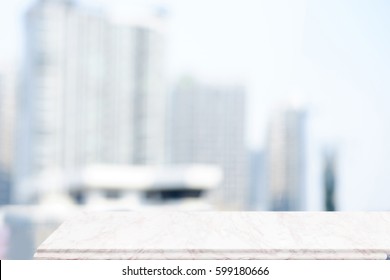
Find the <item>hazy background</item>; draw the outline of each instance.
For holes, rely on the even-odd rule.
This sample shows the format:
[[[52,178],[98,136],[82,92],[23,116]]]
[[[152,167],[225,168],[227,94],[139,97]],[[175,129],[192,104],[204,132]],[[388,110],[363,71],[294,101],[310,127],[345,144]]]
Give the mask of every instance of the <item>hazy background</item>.
[[[197,210],[316,211],[390,211],[390,109],[390,38],[389,1],[303,0],[291,1],[225,0],[15,0],[0,2],[0,259],[31,259],[37,247],[63,220],[80,211],[138,210],[152,207]]]
[[[390,67],[388,30],[390,26],[388,15],[390,4],[386,1],[257,1],[253,0],[173,1],[88,1],[84,0],[87,4],[106,5],[114,13],[147,13],[148,7],[162,5],[168,13],[167,68],[171,82],[183,75],[189,74],[213,81],[235,80],[246,84],[249,94],[249,106],[247,116],[247,142],[249,147],[256,148],[264,146],[267,117],[271,109],[287,96],[298,96],[308,109],[308,128],[310,132],[308,144],[308,175],[309,209],[315,210],[320,209],[321,192],[320,165],[321,147],[325,143],[336,145],[339,152],[339,190],[340,210],[389,210],[390,181],[389,120],[389,73]],[[3,2],[0,9],[0,59],[8,64],[21,61],[23,44],[22,27],[22,16],[30,1],[16,0]]]

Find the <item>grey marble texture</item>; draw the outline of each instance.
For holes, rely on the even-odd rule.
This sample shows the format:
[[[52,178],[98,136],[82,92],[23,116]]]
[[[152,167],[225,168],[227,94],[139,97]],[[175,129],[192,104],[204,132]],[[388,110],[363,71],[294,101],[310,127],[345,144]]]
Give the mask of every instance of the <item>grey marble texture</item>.
[[[35,259],[386,259],[390,253],[390,212],[162,212],[108,212],[84,213],[64,223],[47,239],[41,244],[35,255]]]

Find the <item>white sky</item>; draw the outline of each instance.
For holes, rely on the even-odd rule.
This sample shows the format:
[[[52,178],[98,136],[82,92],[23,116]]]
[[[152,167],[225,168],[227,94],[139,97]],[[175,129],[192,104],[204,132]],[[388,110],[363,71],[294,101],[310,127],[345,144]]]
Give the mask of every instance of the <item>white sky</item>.
[[[106,4],[116,13],[127,14],[139,14],[145,10],[136,6],[150,7],[162,4],[169,10],[167,44],[167,72],[171,82],[183,75],[191,74],[207,81],[233,81],[242,83],[248,87],[248,145],[253,148],[262,147],[269,113],[276,105],[290,96],[297,96],[305,102],[308,112],[308,161],[310,210],[320,210],[321,151],[325,145],[335,145],[339,152],[339,192],[338,197],[342,210],[390,210],[390,130],[390,112],[387,108],[390,104],[390,73],[389,38],[390,22],[388,18],[390,3],[384,0],[363,1],[277,0],[130,0],[86,0],[82,2]],[[0,61],[19,56],[21,42],[21,12],[29,1],[25,0],[13,0],[0,3]]]

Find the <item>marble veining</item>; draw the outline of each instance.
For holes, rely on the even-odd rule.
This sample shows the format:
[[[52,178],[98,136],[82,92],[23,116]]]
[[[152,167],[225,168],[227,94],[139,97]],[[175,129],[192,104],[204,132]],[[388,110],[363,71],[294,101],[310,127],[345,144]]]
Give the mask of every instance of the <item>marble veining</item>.
[[[387,259],[390,254],[390,212],[153,212],[105,212],[83,213],[62,224],[37,250],[35,259],[383,259]]]

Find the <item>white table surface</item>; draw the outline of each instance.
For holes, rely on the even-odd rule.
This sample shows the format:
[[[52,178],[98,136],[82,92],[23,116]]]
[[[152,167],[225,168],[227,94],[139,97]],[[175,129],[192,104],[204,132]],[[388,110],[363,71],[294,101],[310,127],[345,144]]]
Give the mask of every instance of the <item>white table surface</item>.
[[[162,212],[109,212],[83,213],[62,224],[38,249],[35,255],[35,259],[386,259],[390,257],[390,212]]]

